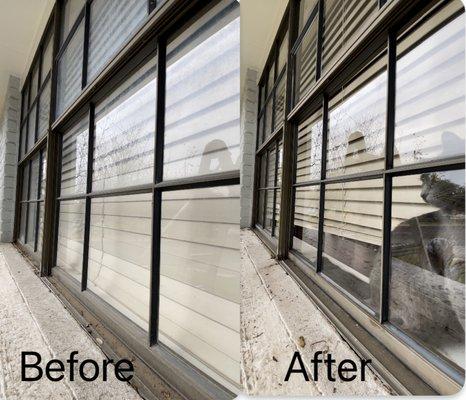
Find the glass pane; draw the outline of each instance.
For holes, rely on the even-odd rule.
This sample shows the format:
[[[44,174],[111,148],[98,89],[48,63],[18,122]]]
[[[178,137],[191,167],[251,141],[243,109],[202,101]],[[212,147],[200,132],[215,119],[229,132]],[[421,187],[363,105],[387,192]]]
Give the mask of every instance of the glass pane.
[[[28,110],[29,109],[28,104],[29,86],[27,85],[24,90],[22,98],[22,118],[23,120],[26,118]]]
[[[115,1],[110,6],[108,0],[94,0],[91,4],[89,43],[88,72],[88,78],[87,83],[91,82],[104,65],[111,59],[116,52],[135,31],[141,24],[148,13],[148,7],[147,0],[137,0]]]
[[[318,2],[317,0],[301,0],[300,2],[299,19],[299,32],[301,32],[304,26],[308,20],[311,14]]]
[[[167,45],[167,53],[165,135],[164,160],[164,179],[170,179],[228,171],[238,169],[240,135],[239,98],[239,3],[229,0],[223,0]]]
[[[284,123],[285,109],[285,90],[286,86],[285,82],[286,74],[284,74],[277,85],[275,103],[275,117],[274,115],[275,127],[277,128]]]
[[[88,145],[88,122],[85,118],[63,135],[62,142],[62,155],[61,178],[61,196],[87,192],[86,191],[87,169]]]
[[[57,108],[56,117],[60,116],[72,103],[78,96],[81,92],[82,82],[83,46],[84,36],[84,23],[82,21],[68,44],[66,49],[59,59],[58,66],[57,89]]]
[[[22,171],[23,176],[22,177],[22,183],[21,200],[28,200],[28,196],[29,178],[29,162],[26,162],[26,164]]]
[[[153,181],[156,94],[157,90],[156,81],[156,71],[155,58],[138,70],[123,83],[96,108],[95,138],[94,142],[93,191],[111,189],[149,183]]]
[[[283,139],[280,139],[278,145],[278,153],[277,172],[277,180],[276,178],[277,183],[276,186],[281,187],[282,178],[282,174],[283,154]]]
[[[36,118],[36,108],[37,104],[35,104],[31,110],[31,111],[28,118],[28,134],[27,151],[31,150],[33,147],[35,143]]]
[[[51,33],[44,45],[44,49],[42,57],[41,81],[41,85],[44,82],[47,75],[51,69],[52,65],[53,47],[53,36]]]
[[[31,172],[30,185],[29,200],[34,200],[38,199],[38,193],[39,177],[40,161],[40,157],[39,153],[37,153],[32,160],[31,165]]]
[[[341,56],[346,49],[355,41],[360,34],[371,22],[377,14],[379,9],[378,0],[324,0],[324,24],[322,64],[323,72],[327,71]]]
[[[327,177],[331,177],[375,170],[384,168],[385,146],[384,148],[385,138],[387,73],[384,72],[368,82],[364,76],[360,77],[330,102],[328,129],[327,156]],[[360,88],[355,88],[357,84],[361,84],[361,79],[365,80]]]
[[[272,232],[273,216],[274,206],[273,208],[274,202],[274,190],[266,190],[265,199],[266,197],[266,205],[265,214],[264,229],[266,229],[271,234]]]
[[[315,180],[319,180],[321,176],[322,148],[322,131],[323,127],[322,112],[320,109],[306,120],[299,125],[297,133],[297,155],[296,160],[297,164],[296,169],[296,182],[298,183]]]
[[[261,156],[260,165],[260,172],[259,187],[261,188],[265,188],[266,186],[267,171],[266,167],[267,159],[266,153],[265,153]]]
[[[268,152],[267,165],[267,174],[266,187],[275,187],[276,167],[276,147],[274,144],[273,147],[266,152]]]
[[[288,33],[287,31],[280,45],[278,59],[278,73],[280,74],[282,70],[285,66],[287,62],[288,54]]]
[[[57,255],[56,266],[65,271],[77,280],[81,281],[83,249],[85,210],[85,199],[78,200],[62,201],[60,202],[58,234]]]
[[[390,321],[409,335],[464,368],[465,278],[465,250],[464,195],[465,177],[464,170],[443,172],[434,172],[395,178],[393,180],[392,228],[391,237],[391,252],[392,256],[391,269],[389,315]]]
[[[264,139],[264,114],[262,114],[259,120],[259,125],[258,132],[259,142],[258,140],[259,145],[263,143]]]
[[[268,136],[270,136],[273,130],[273,97],[270,97],[266,105],[265,114],[265,123],[264,142]]]
[[[312,187],[296,188],[295,192],[294,219],[293,226],[293,235],[292,248],[299,252],[315,266],[317,261],[318,233],[319,210],[320,186],[310,186]]]
[[[47,155],[46,149],[45,147],[42,151],[42,163],[41,182],[41,187],[40,196],[38,196],[42,199],[45,199],[46,183]]]
[[[39,205],[39,221],[38,240],[37,251],[38,253],[42,253],[43,236],[44,224],[44,202],[40,202]]]
[[[273,236],[278,238],[279,236],[279,225],[280,211],[281,191],[277,189],[276,191],[275,189],[275,196],[276,200],[274,219],[274,231]]]
[[[26,120],[21,129],[21,138],[20,149],[21,159],[26,153],[26,147],[27,129],[27,120]]]
[[[21,203],[20,210],[20,228],[18,240],[23,244],[25,244],[26,232],[26,221],[27,207],[27,203]]]
[[[400,165],[464,155],[465,137],[465,29],[464,13],[408,52],[402,52],[420,38],[417,32],[407,37],[399,46],[399,58],[397,62],[396,97],[395,165]]]
[[[38,90],[38,85],[39,73],[38,68],[38,64],[37,61],[33,69],[31,81],[30,104],[32,104],[32,103],[36,97]]]
[[[61,37],[60,42],[63,43],[66,39],[79,14],[83,8],[86,0],[67,0],[63,9],[62,22]]]
[[[88,274],[88,289],[104,300],[142,328],[148,330],[150,290],[151,236],[152,193],[92,199],[91,206],[90,240]]]
[[[49,122],[50,107],[51,93],[51,84],[49,80],[44,89],[40,97],[39,106],[38,134],[38,138],[40,138],[47,133]]]
[[[240,337],[239,333],[240,315],[240,279],[239,275],[240,257],[239,245],[240,189],[238,185],[211,188],[165,192],[162,196],[162,221],[160,275],[160,340],[205,372],[210,375],[214,374],[236,385],[240,383]]]
[[[273,89],[275,80],[275,63],[273,63],[269,68],[268,76],[267,81],[267,96],[269,96]]]
[[[28,212],[27,231],[26,244],[32,247],[30,248],[32,249],[34,248],[36,233],[36,221],[37,203],[29,203]]]
[[[375,290],[380,279],[382,232],[383,192],[383,180],[379,179],[332,184],[327,185],[325,191],[325,207],[323,249],[323,272],[341,288],[364,304],[377,314],[379,290]]]
[[[258,198],[257,215],[256,219],[258,224],[262,227],[264,226],[264,211],[265,199],[265,195],[266,191],[264,190],[260,190],[258,194]]]
[[[305,35],[296,52],[295,61],[296,65],[295,96],[295,103],[312,87],[316,80],[316,66],[317,44],[317,39],[318,19],[315,18]]]

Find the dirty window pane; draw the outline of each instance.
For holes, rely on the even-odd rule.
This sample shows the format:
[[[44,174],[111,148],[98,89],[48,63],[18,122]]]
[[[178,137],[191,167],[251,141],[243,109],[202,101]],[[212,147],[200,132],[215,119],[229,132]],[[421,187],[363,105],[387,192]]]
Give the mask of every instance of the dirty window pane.
[[[87,168],[88,146],[88,122],[85,118],[63,135],[62,143],[61,188],[61,196],[87,192],[86,191]]]
[[[465,276],[465,250],[464,196],[465,176],[464,170],[435,172],[393,178],[392,232],[391,230],[391,268],[389,318],[391,322],[415,339],[464,368]]]
[[[238,169],[240,135],[239,102],[239,3],[231,0],[224,0],[219,3],[178,36],[169,42],[167,50],[166,95],[164,159],[164,179],[171,179],[229,171]]]
[[[143,329],[148,330],[150,290],[151,233],[152,193],[143,194],[91,199],[90,241],[87,288],[111,305]]]
[[[165,344],[209,374],[213,372],[230,384],[239,385],[240,366],[239,305],[240,301],[239,272],[240,261],[239,240],[240,190],[239,186],[223,186],[221,187],[165,192],[162,196],[160,303],[159,325],[161,342]]]
[[[382,235],[383,179],[374,179],[325,185],[325,194],[324,226],[323,249],[323,273],[349,294],[377,313],[378,292],[371,287],[371,283],[377,285],[380,275]]]
[[[137,71],[96,108],[95,138],[94,143],[93,191],[120,188],[153,182],[155,122],[156,96],[156,71],[155,58]]]
[[[59,219],[56,267],[66,272],[80,282],[81,280],[83,251],[85,200],[80,200],[60,201]]]
[[[421,33],[415,32],[399,44],[398,51],[402,55],[397,62],[396,96],[395,165],[415,163],[464,155],[465,137],[465,98],[464,94],[465,80],[465,23],[463,14],[423,41],[407,53],[402,53],[418,39]]]
[[[315,266],[317,259],[318,228],[319,210],[320,186],[309,186],[311,187],[297,188],[295,190],[294,221],[293,230],[293,237],[292,248],[297,251],[307,259]]]
[[[93,79],[102,68],[114,55],[141,24],[148,12],[148,7],[147,0],[135,0],[115,1],[110,4],[107,0],[94,0],[91,4],[89,43],[88,72],[88,76],[87,83],[91,82]]]

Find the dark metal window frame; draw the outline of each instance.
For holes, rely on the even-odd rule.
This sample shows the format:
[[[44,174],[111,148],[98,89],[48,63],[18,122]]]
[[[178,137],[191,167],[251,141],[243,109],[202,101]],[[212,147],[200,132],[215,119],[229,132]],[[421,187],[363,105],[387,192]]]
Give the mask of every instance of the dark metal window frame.
[[[269,235],[257,223],[258,201],[260,170],[260,157],[275,138],[271,138],[259,147],[259,137],[256,155],[253,225],[254,230],[296,280],[324,310],[361,355],[373,358],[378,373],[400,394],[454,393],[459,390],[464,379],[464,372],[445,358],[426,349],[388,322],[388,307],[391,219],[391,190],[393,177],[442,170],[465,169],[464,157],[393,167],[394,150],[396,47],[399,33],[415,29],[420,22],[419,18],[427,11],[432,14],[440,10],[449,1],[415,1],[409,5],[399,0],[389,2],[381,1],[379,13],[363,33],[322,77],[320,63],[323,35],[323,0],[319,0],[300,33],[298,32],[299,16],[299,0],[291,0],[284,18],[289,14],[288,24],[289,38],[288,71],[286,85],[286,111],[283,131],[284,149],[281,192],[280,229],[278,240],[272,241]],[[377,320],[356,300],[340,289],[321,273],[325,191],[326,184],[376,178],[383,179],[383,226],[382,277],[380,315]],[[326,178],[326,153],[329,98],[337,93],[342,86],[361,74],[368,64],[366,60],[373,60],[385,49],[388,88],[387,89],[385,156],[385,169],[331,178]],[[319,186],[318,256],[316,266],[291,248],[294,207],[294,192],[296,187],[306,187],[313,185]],[[317,110],[321,108],[323,125],[321,171],[320,179],[296,184],[296,138],[298,124]],[[293,104],[295,75],[294,64],[295,52],[313,22],[318,17],[318,54],[316,64],[316,81],[297,103]],[[258,85],[263,85],[266,75],[264,71]],[[359,324],[357,330],[353,324]],[[282,34],[279,29],[277,37]],[[258,123],[261,115],[259,111]]]
[[[110,335],[107,340],[113,341],[115,337],[148,367],[153,376],[147,374],[140,377],[145,390],[150,397],[158,390],[153,386],[160,378],[184,397],[229,399],[235,396],[232,392],[193,366],[158,340],[158,318],[159,298],[161,205],[162,193],[169,191],[231,185],[239,185],[239,170],[163,181],[163,158],[165,99],[165,56],[167,41],[181,32],[190,24],[197,20],[220,0],[213,0],[209,2],[186,0],[148,0],[149,16],[138,31],[134,33],[100,71],[92,82],[86,82],[86,62],[83,62],[82,92],[57,120],[53,120],[55,114],[58,60],[84,17],[88,36],[90,7],[92,0],[87,0],[66,38],[60,43],[63,0],[57,0],[47,27],[53,30],[53,66],[48,78],[51,82],[51,106],[48,132],[18,163],[17,197],[15,223],[15,243],[40,269],[41,276],[56,290],[57,294],[76,308],[76,315],[87,314],[103,322]],[[145,331],[97,296],[87,290],[87,257],[89,249],[90,209],[92,198],[133,194],[152,193],[152,252],[151,259],[149,333]],[[157,92],[154,161],[154,180],[151,184],[100,191],[92,191],[93,142],[95,105],[111,93],[116,85],[127,77],[129,73],[153,56],[157,56]],[[29,166],[32,158],[45,147],[47,153],[46,190],[44,202],[45,216],[43,235],[43,251],[40,259],[31,254],[29,249],[18,242],[22,184],[21,169]],[[85,232],[84,236],[82,280],[78,282],[66,273],[52,268],[55,264],[58,232],[59,205],[62,200],[85,199]],[[86,193],[74,196],[60,196],[61,168],[61,142],[63,133],[86,114],[88,119],[88,155]],[[84,53],[86,54],[88,38],[86,36]],[[100,327],[95,326],[95,333],[99,332]],[[27,80],[22,93],[27,90]]]

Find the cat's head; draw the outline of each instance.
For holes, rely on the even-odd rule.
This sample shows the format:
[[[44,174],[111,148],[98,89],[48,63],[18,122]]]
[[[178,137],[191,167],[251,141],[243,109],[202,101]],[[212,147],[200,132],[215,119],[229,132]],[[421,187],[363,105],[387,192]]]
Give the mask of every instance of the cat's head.
[[[464,213],[465,208],[464,201],[465,190],[464,185],[460,185],[451,181],[449,178],[448,173],[436,172],[426,173],[421,175],[422,187],[421,196],[425,202],[439,208],[443,211],[450,213]]]

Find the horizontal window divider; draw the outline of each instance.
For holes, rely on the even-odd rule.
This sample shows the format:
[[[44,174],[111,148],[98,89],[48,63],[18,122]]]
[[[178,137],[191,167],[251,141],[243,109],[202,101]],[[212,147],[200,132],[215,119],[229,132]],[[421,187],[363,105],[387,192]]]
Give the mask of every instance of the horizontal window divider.
[[[86,197],[93,198],[107,197],[127,195],[131,195],[145,193],[149,193],[152,191],[153,185],[152,183],[147,184],[129,187],[96,191],[86,194]]]
[[[275,141],[281,136],[283,128],[283,123],[281,123],[279,128],[278,128],[267,138],[265,142],[262,143],[256,152],[256,155],[259,155],[264,152],[265,148],[266,149]]]
[[[326,184],[333,183],[339,183],[355,181],[383,178],[384,172],[385,171],[379,170],[375,171],[365,172],[332,177],[324,179],[305,182],[302,182],[292,185],[296,187],[309,186],[316,185],[322,183]]]
[[[295,183],[291,186],[295,187],[299,187],[314,186],[320,185],[322,182],[322,180],[312,180],[310,181],[305,181],[297,183]]]
[[[33,148],[29,150],[26,154],[20,161],[17,166],[22,166],[28,161],[46,144],[48,135],[44,134],[35,144]]]
[[[313,10],[309,16],[301,32],[295,42],[291,50],[291,54],[295,55],[297,50],[299,47],[305,35],[307,34],[310,27],[314,21],[315,18],[317,18],[319,5],[319,1],[317,1],[315,5]]]
[[[57,201],[61,201],[80,200],[84,200],[87,196],[88,195],[80,193],[82,194],[77,194],[67,195],[61,196],[57,198]]]
[[[222,186],[235,185],[240,183],[240,170],[234,170],[232,171],[222,172],[213,174],[209,174],[191,177],[183,178],[172,180],[163,181],[154,185],[155,190],[169,191],[173,190],[190,189],[208,187]]]
[[[20,200],[21,205],[22,204],[29,203],[39,203],[45,201],[42,199],[33,199],[29,200]]]
[[[81,22],[84,17],[85,13],[85,10],[86,6],[84,5],[81,10],[73,25],[68,33],[67,37],[61,45],[59,49],[56,57],[55,60],[58,61],[62,56],[69,44],[69,43],[78,29]]]
[[[273,186],[271,187],[263,187],[256,189],[259,190],[263,190],[261,191],[270,190],[278,190],[282,188],[279,186]]]
[[[121,48],[109,62],[105,64],[97,75],[86,87],[69,107],[59,116],[55,120],[52,124],[52,131],[55,132],[61,128],[72,116],[91,99],[94,94],[117,73],[119,69],[135,55],[145,45],[154,40],[154,36],[160,33],[165,27],[169,21],[175,20],[181,8],[191,8],[196,5],[186,0],[181,4],[179,0],[165,0],[162,4],[151,13],[146,21],[136,33],[129,39],[125,43]]]
[[[428,162],[398,166],[391,169],[385,171],[385,174],[393,176],[398,176],[415,174],[419,174],[425,172],[431,172],[440,170],[444,170],[465,169],[465,157],[455,157],[449,159],[439,160],[435,160]]]
[[[382,8],[380,12],[358,38],[319,79],[309,91],[303,95],[303,96],[287,115],[287,120],[292,121],[305,111],[306,106],[312,102],[314,98],[324,92],[332,81],[337,81],[347,74],[343,73],[347,67],[352,65],[352,60],[357,57],[363,52],[375,48],[379,45],[386,44],[386,35],[387,29],[391,26],[397,26],[406,16],[410,12],[415,11],[420,15],[433,1],[412,0],[410,3],[403,0],[392,0]]]

